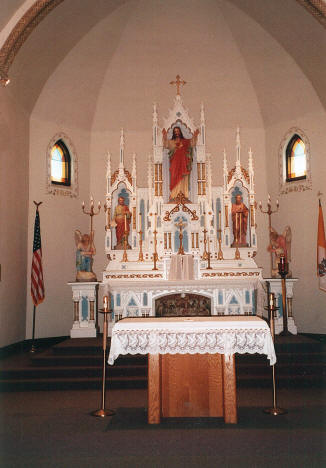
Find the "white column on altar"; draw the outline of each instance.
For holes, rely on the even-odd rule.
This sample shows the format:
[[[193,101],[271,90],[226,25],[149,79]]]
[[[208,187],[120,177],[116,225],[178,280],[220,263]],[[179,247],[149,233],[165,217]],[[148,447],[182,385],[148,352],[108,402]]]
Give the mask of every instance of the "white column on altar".
[[[99,282],[72,282],[67,284],[72,287],[74,307],[73,311],[74,315],[72,328],[70,331],[71,338],[92,337],[97,337],[97,294]]]

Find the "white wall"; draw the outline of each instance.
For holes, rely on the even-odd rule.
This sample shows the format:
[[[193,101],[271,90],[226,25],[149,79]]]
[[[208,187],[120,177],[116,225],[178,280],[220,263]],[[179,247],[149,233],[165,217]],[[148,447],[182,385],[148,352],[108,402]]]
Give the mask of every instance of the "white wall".
[[[326,333],[326,294],[318,288],[316,260],[317,227],[318,217],[318,199],[317,194],[320,190],[324,195],[321,199],[324,211],[324,218],[326,222],[326,162],[325,158],[326,138],[325,130],[326,126],[326,113],[322,111],[304,115],[290,121],[284,121],[266,129],[266,136],[268,183],[268,188],[274,200],[279,196],[280,204],[280,212],[272,217],[272,226],[280,233],[286,225],[290,225],[292,232],[292,258],[291,267],[294,277],[300,278],[294,290],[294,315],[299,332]],[[278,156],[280,143],[289,130],[295,126],[303,131],[310,142],[312,178],[312,190],[301,192],[294,192],[278,196],[279,186],[278,182],[279,168],[279,160]]]
[[[0,347],[21,341],[25,338],[26,276],[29,272],[26,268],[27,258],[27,217],[28,195],[28,161],[29,127],[28,117],[12,98],[10,92],[0,91],[0,220],[0,255],[1,271],[0,294]]]
[[[49,122],[32,118],[30,124],[31,128],[30,137],[30,161],[29,172],[30,176],[28,218],[28,244],[32,245],[35,210],[32,201],[43,201],[40,210],[45,296],[44,302],[37,307],[37,313],[35,337],[68,336],[73,320],[73,308],[71,287],[67,285],[67,282],[76,280],[74,230],[78,229],[87,233],[89,229],[89,217],[83,214],[81,208],[82,200],[88,199],[89,189],[89,135],[84,131],[54,122]],[[78,160],[79,194],[77,198],[71,198],[67,196],[48,194],[46,190],[46,151],[51,139],[59,132],[64,132],[74,144]],[[33,303],[27,298],[26,327],[26,337],[30,338],[32,334],[32,323]],[[28,263],[30,265],[32,252],[28,250]],[[28,277],[27,289],[30,289],[30,281]]]

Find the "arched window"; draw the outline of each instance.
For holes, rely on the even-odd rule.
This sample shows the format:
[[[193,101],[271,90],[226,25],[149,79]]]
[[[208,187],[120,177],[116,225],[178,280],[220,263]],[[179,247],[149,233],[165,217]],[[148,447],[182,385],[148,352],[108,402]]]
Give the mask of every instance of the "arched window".
[[[300,192],[312,189],[311,158],[310,144],[307,135],[299,127],[291,127],[286,133],[280,143],[279,150],[279,180],[280,194],[285,194],[293,192]]]
[[[306,179],[307,161],[306,150],[305,145],[303,141],[299,135],[295,134],[291,139],[288,144],[286,150],[286,181],[289,182],[299,180]]]
[[[67,147],[64,142],[60,139],[52,146],[51,151],[51,183],[54,184],[66,186],[71,186],[71,159],[69,151]]]

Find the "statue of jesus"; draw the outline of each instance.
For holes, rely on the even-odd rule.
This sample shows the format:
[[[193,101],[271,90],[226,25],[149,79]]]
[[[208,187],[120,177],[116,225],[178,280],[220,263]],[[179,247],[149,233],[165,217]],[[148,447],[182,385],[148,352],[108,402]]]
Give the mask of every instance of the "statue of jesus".
[[[170,201],[174,201],[181,192],[187,200],[189,198],[189,177],[192,168],[193,154],[193,148],[195,147],[199,130],[195,130],[192,138],[188,139],[184,138],[180,127],[176,126],[173,129],[172,139],[168,141],[167,132],[164,128],[162,131],[163,137],[163,146],[169,150],[169,160],[170,182]]]

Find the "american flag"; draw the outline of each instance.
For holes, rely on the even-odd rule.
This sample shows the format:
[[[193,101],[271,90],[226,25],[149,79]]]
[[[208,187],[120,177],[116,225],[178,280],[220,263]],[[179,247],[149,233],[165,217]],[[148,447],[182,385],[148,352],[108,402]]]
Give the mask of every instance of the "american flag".
[[[36,306],[43,302],[45,296],[44,293],[44,284],[43,277],[42,258],[41,238],[40,229],[40,221],[39,212],[37,208],[36,212],[34,228],[33,253],[31,275],[31,293],[34,306]]]

